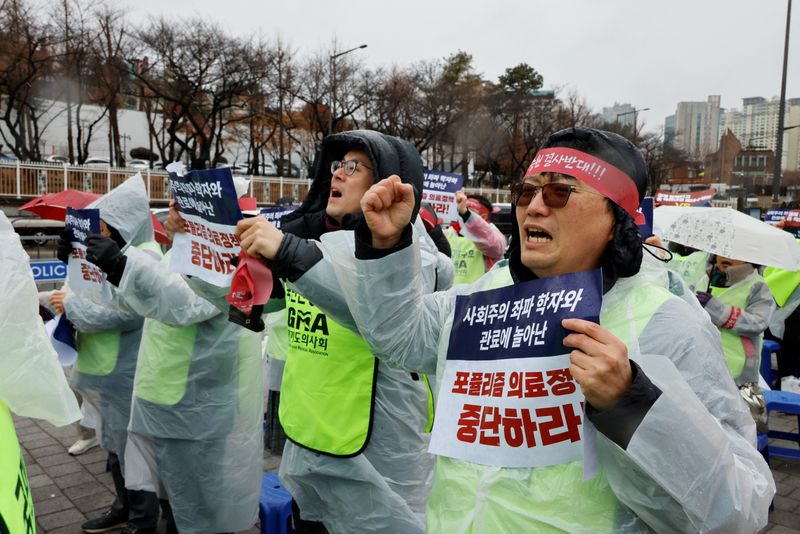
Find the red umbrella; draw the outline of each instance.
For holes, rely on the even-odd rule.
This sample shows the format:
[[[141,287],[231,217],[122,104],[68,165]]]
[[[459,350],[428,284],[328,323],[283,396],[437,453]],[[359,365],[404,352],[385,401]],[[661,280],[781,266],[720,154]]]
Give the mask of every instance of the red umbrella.
[[[19,208],[37,215],[41,218],[61,221],[65,220],[67,207],[75,209],[84,208],[102,195],[71,189],[56,193],[47,193],[30,201]],[[163,227],[156,217],[151,213],[151,217],[156,241],[163,244],[171,244]]]
[[[58,220],[63,221],[66,216],[66,208],[82,209],[101,196],[97,194],[85,192],[73,189],[68,189],[58,193],[48,193],[34,199],[23,205],[19,209],[31,212],[44,219]]]

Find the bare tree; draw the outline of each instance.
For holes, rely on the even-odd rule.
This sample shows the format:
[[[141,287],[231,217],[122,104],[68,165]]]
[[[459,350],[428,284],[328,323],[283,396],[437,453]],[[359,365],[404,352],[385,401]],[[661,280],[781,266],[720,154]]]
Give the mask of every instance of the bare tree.
[[[54,104],[43,97],[46,81],[53,71],[52,42],[50,29],[46,22],[38,18],[34,9],[23,0],[6,0],[0,10],[0,121],[3,127],[0,131],[4,142],[18,159],[41,160],[40,138],[48,125],[55,117],[47,117]]]
[[[187,23],[175,24],[162,18],[153,21],[139,33],[138,37],[153,55],[153,63],[136,76],[147,89],[147,97],[157,99],[157,106],[165,119],[169,160],[185,152],[193,169],[218,165],[225,147],[225,127],[246,115],[246,107],[241,98],[257,82],[258,74],[252,70],[255,56],[253,44],[232,38],[207,21],[192,20]]]

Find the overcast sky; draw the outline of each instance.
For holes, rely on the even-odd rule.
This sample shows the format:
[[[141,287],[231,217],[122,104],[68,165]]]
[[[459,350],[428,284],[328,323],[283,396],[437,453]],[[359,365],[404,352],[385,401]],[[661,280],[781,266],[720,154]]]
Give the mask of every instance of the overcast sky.
[[[705,101],[709,94],[721,94],[723,108],[740,107],[743,96],[779,96],[787,0],[528,0],[516,2],[497,0],[404,0],[400,2],[343,0],[122,0],[134,21],[145,21],[148,16],[183,17],[197,16],[214,21],[236,35],[280,36],[303,56],[329,48],[335,37],[339,51],[366,43],[369,48],[354,52],[368,65],[405,65],[421,59],[443,58],[460,49],[472,54],[475,70],[493,81],[507,68],[526,61],[543,75],[545,87],[577,91],[598,112],[615,101],[649,109],[638,116],[647,131],[662,127],[665,116],[674,113],[678,101]],[[795,2],[790,40],[787,97],[800,97],[800,2]]]

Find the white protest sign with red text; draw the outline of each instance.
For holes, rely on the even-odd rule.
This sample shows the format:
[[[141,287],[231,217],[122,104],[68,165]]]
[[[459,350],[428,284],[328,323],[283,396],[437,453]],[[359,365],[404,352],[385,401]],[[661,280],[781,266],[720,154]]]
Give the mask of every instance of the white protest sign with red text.
[[[445,369],[437,402],[435,422],[430,447],[431,453],[486,465],[506,467],[543,467],[582,459],[584,454],[583,434],[584,400],[579,388],[569,372],[569,350],[561,344],[568,332],[561,327],[561,319],[575,317],[597,321],[600,313],[602,286],[600,271],[592,271],[542,279],[457,297]]]
[[[460,220],[457,212],[456,193],[463,188],[463,176],[455,174],[432,170],[425,171],[422,198],[422,202],[426,202],[431,205],[439,218],[445,221],[454,222]]]
[[[172,271],[197,277],[209,283],[222,287],[229,286],[235,269],[230,262],[231,258],[239,256],[240,246],[235,234],[236,224],[242,217],[230,169],[217,169],[192,171],[183,177],[170,171],[170,186],[185,221],[186,232],[176,234],[173,243],[170,267]]]

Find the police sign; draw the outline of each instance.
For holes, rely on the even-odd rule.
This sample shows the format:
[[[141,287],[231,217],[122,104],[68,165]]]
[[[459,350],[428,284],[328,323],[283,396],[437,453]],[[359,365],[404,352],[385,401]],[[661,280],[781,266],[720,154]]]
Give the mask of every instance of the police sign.
[[[30,263],[35,281],[52,281],[65,279],[67,275],[67,268],[66,264],[58,260],[49,260],[45,261],[31,261]]]

